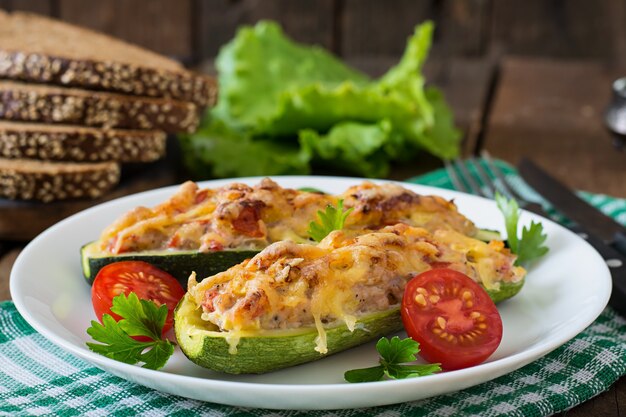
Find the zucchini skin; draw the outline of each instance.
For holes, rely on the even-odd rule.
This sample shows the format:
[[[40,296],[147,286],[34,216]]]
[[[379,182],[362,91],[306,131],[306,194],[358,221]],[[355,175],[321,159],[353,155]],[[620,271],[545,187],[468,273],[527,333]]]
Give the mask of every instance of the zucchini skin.
[[[486,290],[491,299],[497,304],[503,301],[511,298],[517,294],[522,288],[525,282],[525,278],[520,281],[516,283],[505,283],[501,282],[499,290]]]
[[[186,288],[188,279],[191,273],[195,272],[200,277],[212,276],[256,255],[260,251],[244,250],[238,251],[234,250],[207,252],[171,252],[129,253],[118,255],[98,255],[93,253],[96,242],[92,242],[81,247],[81,261],[84,277],[91,286],[95,277],[101,268],[112,263],[122,261],[143,261],[151,264],[171,274]]]
[[[206,329],[209,324],[200,319],[200,311],[187,293],[179,303],[175,311],[174,320],[174,328],[177,341],[182,351],[188,359],[201,366],[215,371],[233,374],[260,374],[321,359],[331,354],[339,352],[403,329],[399,306],[384,312],[379,312],[360,318],[354,331],[350,332],[344,324],[326,329],[328,353],[322,354],[314,350],[318,333],[315,327],[291,331],[264,331],[255,333],[251,332],[242,333],[236,347],[238,351],[232,355],[229,351],[230,346],[226,339],[228,332],[211,331]],[[499,290],[486,290],[489,295],[496,304],[517,294],[522,288],[524,281],[517,283],[501,283]]]
[[[180,348],[189,359],[200,366],[216,371],[232,374],[256,374],[265,373],[292,366],[317,360],[403,329],[399,306],[383,312],[377,312],[359,319],[353,333],[343,324],[333,327],[325,328],[326,332],[328,353],[321,354],[315,350],[318,333],[316,327],[308,327],[304,329],[291,331],[283,330],[242,333],[236,348],[237,352],[233,354],[229,353],[229,345],[225,337],[228,332],[210,331],[198,331],[203,325],[199,311],[187,294],[180,302],[176,309],[174,321],[175,334]]]

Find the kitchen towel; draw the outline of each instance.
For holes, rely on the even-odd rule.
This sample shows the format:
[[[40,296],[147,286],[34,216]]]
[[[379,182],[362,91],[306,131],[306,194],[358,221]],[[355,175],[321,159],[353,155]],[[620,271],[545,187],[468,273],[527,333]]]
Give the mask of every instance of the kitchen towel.
[[[465,390],[418,401],[379,407],[345,410],[321,411],[284,411],[242,408],[202,402],[159,392],[112,375],[61,349],[33,330],[20,315],[11,301],[0,302],[0,415],[115,416],[181,416],[192,415],[240,417],[247,416],[271,417],[322,416],[344,417],[379,416],[480,416],[485,417],[508,416],[532,417],[547,416],[568,409],[586,401],[605,390],[626,373],[626,321],[608,307],[593,324],[569,342],[542,358],[509,374]],[[584,198],[622,223],[626,223],[626,201],[596,194],[582,194]],[[438,170],[407,181],[453,189],[445,170]],[[541,202],[540,197],[525,185],[510,166],[497,162],[525,197]]]

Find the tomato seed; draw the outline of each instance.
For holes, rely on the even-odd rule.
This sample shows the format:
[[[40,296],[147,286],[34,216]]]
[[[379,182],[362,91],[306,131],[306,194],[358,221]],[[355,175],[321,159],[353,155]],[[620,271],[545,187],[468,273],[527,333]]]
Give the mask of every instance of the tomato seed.
[[[427,303],[425,298],[423,294],[419,294],[415,296],[415,302],[420,305],[422,306],[426,306]]]

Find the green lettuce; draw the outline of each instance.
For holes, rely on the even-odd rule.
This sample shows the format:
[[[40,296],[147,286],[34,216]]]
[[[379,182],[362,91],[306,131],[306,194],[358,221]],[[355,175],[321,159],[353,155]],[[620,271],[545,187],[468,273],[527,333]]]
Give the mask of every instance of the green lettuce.
[[[311,158],[311,153],[310,149],[289,144],[278,143],[270,139],[262,138],[257,138],[253,140],[250,136],[230,128],[220,120],[214,120],[191,135],[180,135],[179,139],[181,146],[184,164],[197,178],[301,174],[310,174],[309,162]]]
[[[410,157],[421,149],[443,158],[452,158],[458,153],[460,134],[454,127],[451,113],[439,91],[432,87],[427,88],[421,71],[432,40],[433,25],[429,22],[417,26],[399,63],[376,81],[349,67],[329,53],[318,47],[300,45],[288,39],[276,23],[260,22],[256,26],[240,28],[235,38],[221,49],[216,62],[220,93],[219,104],[208,112],[199,131],[195,134],[181,137],[187,166],[199,176],[235,176],[309,172],[311,163],[371,177],[382,177],[387,175],[391,161]]]

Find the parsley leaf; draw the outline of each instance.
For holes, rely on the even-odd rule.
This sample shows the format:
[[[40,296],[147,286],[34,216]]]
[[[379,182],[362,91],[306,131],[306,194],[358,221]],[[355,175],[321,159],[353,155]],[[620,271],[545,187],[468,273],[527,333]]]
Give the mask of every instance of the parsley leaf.
[[[102,325],[96,321],[91,321],[91,327],[87,329],[87,333],[96,341],[101,343],[86,343],[90,350],[115,360],[130,364],[143,363],[143,367],[151,369],[161,369],[173,353],[175,344],[167,339],[162,339],[162,331],[168,312],[167,305],[158,306],[152,301],[139,299],[136,294],[131,292],[128,296],[121,294],[113,298],[111,311],[123,317],[118,323],[110,314],[103,314]],[[152,340],[146,341],[139,341],[132,338],[132,336],[145,336]]]
[[[414,362],[419,351],[419,343],[409,338],[404,339],[394,336],[391,340],[384,337],[377,342],[376,348],[380,356],[379,361],[380,365],[373,367],[350,370],[344,373],[344,377],[345,381],[353,383],[378,381],[383,380],[385,376],[391,379],[401,379],[429,375],[441,371],[440,364],[413,364],[409,365],[403,363],[410,362]]]
[[[520,242],[524,243],[518,246],[518,258],[519,262],[524,262],[544,256],[550,249],[544,244],[547,239],[547,235],[543,231],[543,227],[541,223],[536,223],[532,221],[529,227],[524,227],[522,231],[522,236]]]
[[[331,232],[335,230],[341,230],[344,226],[345,220],[353,208],[348,209],[344,211],[343,206],[343,200],[339,200],[337,208],[336,208],[329,204],[324,213],[318,210],[317,215],[320,222],[312,221],[309,225],[308,233],[310,237],[319,242],[327,236]]]
[[[543,256],[548,252],[549,248],[544,244],[548,236],[544,232],[542,224],[532,221],[529,227],[523,227],[520,238],[517,232],[520,212],[518,204],[515,199],[508,199],[497,192],[495,198],[498,207],[504,216],[508,243],[511,251],[517,255],[515,264],[520,265],[539,258]]]

